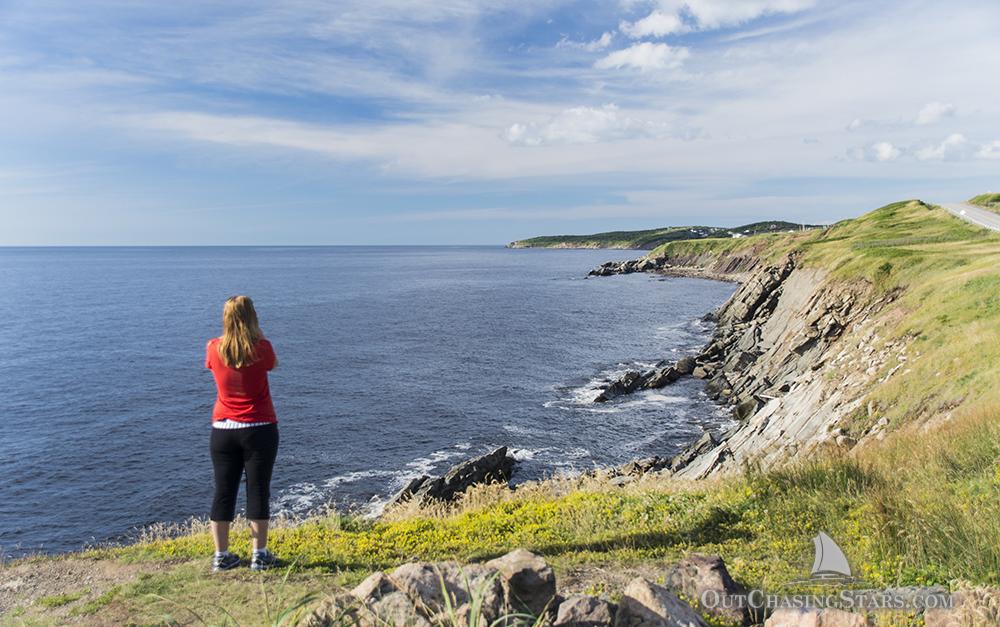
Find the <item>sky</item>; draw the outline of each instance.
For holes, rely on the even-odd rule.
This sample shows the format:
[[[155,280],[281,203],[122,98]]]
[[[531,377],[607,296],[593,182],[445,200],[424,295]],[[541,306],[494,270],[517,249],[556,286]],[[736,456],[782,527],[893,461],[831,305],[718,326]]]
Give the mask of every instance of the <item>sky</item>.
[[[595,2],[548,0],[170,0],[0,0],[0,245],[128,245],[497,244],[532,236],[697,224],[730,226],[769,218],[827,224],[906,197],[941,203],[1000,188],[1000,1],[610,0]]]

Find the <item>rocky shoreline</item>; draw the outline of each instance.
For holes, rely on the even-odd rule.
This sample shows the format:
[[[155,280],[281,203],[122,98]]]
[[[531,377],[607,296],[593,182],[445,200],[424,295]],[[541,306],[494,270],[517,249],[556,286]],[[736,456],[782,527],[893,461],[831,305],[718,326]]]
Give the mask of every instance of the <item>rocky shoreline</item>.
[[[862,408],[862,400],[874,384],[885,382],[906,362],[906,340],[881,341],[878,314],[896,299],[898,292],[877,293],[866,280],[848,283],[832,280],[825,271],[803,266],[795,253],[768,263],[752,252],[738,255],[699,254],[604,263],[588,274],[597,277],[640,272],[738,282],[740,286],[728,301],[705,317],[716,324],[711,340],[697,354],[659,363],[646,371],[631,370],[606,384],[593,402],[606,403],[641,390],[662,388],[688,376],[706,381],[705,392],[715,401],[730,408],[736,424],[724,432],[707,432],[674,456],[636,459],[620,467],[590,472],[607,474],[624,483],[649,471],[697,480],[717,473],[739,471],[749,463],[774,465],[809,455],[821,446],[847,449],[884,436],[888,421],[879,419],[880,408],[870,403]],[[452,500],[474,483],[509,482],[515,465],[504,448],[455,466],[443,478],[420,478],[393,497],[392,504],[407,500]],[[871,426],[857,432],[846,427],[848,416],[863,410]]]
[[[609,383],[598,402],[643,389],[668,385],[687,375],[706,380],[706,391],[711,398],[730,407],[737,426],[722,433],[708,433],[667,463],[652,464],[657,470],[688,478],[702,478],[719,472],[736,471],[750,463],[770,465],[792,460],[826,446],[850,449],[871,438],[882,439],[887,423],[878,416],[880,408],[870,403],[862,408],[862,400],[874,384],[887,381],[906,363],[907,340],[882,341],[879,314],[895,300],[899,292],[878,293],[868,281],[843,282],[832,279],[825,271],[803,266],[795,253],[769,264],[753,253],[737,255],[689,255],[604,263],[589,274],[598,277],[639,272],[740,282],[740,286],[727,302],[707,317],[717,323],[711,341],[696,355],[673,364],[662,362],[646,372],[631,371]],[[848,416],[863,410],[872,426],[853,432],[846,427]]]

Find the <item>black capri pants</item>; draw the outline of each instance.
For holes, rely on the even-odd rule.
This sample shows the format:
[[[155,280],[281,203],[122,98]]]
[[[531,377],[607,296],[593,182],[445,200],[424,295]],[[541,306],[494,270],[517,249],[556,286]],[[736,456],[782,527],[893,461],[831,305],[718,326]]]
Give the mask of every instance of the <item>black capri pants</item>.
[[[270,518],[270,484],[279,442],[278,428],[274,424],[235,429],[211,428],[210,451],[214,470],[215,490],[210,517],[212,521],[233,521],[240,481],[245,470],[247,482],[247,518],[251,520],[264,520]]]

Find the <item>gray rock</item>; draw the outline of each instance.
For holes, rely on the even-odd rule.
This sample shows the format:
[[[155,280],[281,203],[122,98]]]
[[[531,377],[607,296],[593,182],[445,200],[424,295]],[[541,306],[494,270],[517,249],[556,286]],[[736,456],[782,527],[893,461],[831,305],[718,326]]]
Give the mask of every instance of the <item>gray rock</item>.
[[[625,589],[617,611],[614,626],[622,627],[707,627],[707,623],[686,603],[680,599],[671,591],[644,578],[640,577],[631,581]]]
[[[734,410],[734,415],[737,420],[743,421],[748,419],[752,416],[764,406],[764,402],[756,397],[751,397],[743,400],[737,404]]]
[[[340,627],[344,625],[356,625],[361,623],[361,602],[349,594],[343,593],[336,593],[327,596],[316,605],[313,610],[301,623],[307,627]]]
[[[678,562],[669,572],[666,580],[667,586],[687,598],[698,602],[705,613],[731,623],[748,625],[759,621],[752,620],[750,612],[745,609],[721,607],[711,609],[707,606],[712,604],[713,598],[743,596],[747,594],[746,588],[732,579],[722,559],[714,555],[692,555]]]
[[[433,478],[425,477],[413,480],[390,500],[389,506],[409,500],[415,500],[424,503],[436,500],[450,502],[473,485],[493,483],[508,483],[512,477],[515,460],[507,454],[507,447],[500,447],[490,453],[464,461],[452,467],[443,477]]]
[[[524,549],[516,549],[503,556],[486,562],[486,567],[499,571],[509,607],[515,612],[526,612],[536,617],[545,612],[555,611],[554,600],[556,596],[556,581],[554,572],[542,557]]]
[[[602,403],[621,395],[627,394],[639,387],[643,381],[643,374],[637,371],[628,371],[618,379],[607,385],[598,397],[594,399],[594,402]]]
[[[658,455],[631,461],[622,466],[619,471],[622,475],[631,476],[640,476],[650,472],[657,472],[669,468],[669,459],[659,457]]]
[[[658,389],[676,381],[680,378],[680,374],[674,366],[668,366],[654,371],[645,376],[642,386],[648,389]]]
[[[447,593],[452,607],[456,608],[473,601],[477,598],[482,600],[482,616],[490,623],[501,615],[504,596],[497,569],[475,564],[463,566],[450,562],[440,563],[412,563],[403,565],[394,570],[390,578],[393,585],[432,615],[439,615],[447,610],[444,594]]]
[[[615,606],[607,601],[595,597],[584,595],[573,595],[564,600],[559,606],[554,627],[605,627],[613,624],[616,610]]]
[[[690,445],[672,458],[670,462],[670,469],[676,471],[690,464],[694,459],[716,447],[719,443],[718,439],[710,432],[705,432],[696,442]]]
[[[677,361],[675,368],[680,375],[688,375],[692,374],[696,366],[696,361],[694,357],[686,356]]]
[[[409,597],[403,591],[397,591],[389,594],[376,601],[370,603],[360,611],[361,625],[374,627],[385,625],[392,625],[396,627],[430,627],[431,623],[423,617]]]

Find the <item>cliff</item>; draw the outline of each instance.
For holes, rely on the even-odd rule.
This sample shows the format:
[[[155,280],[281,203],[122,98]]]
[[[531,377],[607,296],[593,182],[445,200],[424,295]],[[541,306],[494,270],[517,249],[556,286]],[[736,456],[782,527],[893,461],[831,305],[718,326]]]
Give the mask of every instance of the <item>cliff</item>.
[[[731,299],[712,316],[718,324],[712,340],[696,358],[693,375],[707,379],[707,393],[732,407],[739,424],[726,433],[714,434],[675,459],[670,467],[678,478],[699,478],[817,458],[832,450],[847,452],[880,441],[896,429],[927,428],[983,401],[973,390],[990,388],[997,356],[969,338],[969,328],[954,325],[959,318],[974,318],[978,326],[983,316],[981,287],[999,282],[997,269],[986,260],[1000,257],[996,237],[955,220],[939,209],[914,201],[886,206],[867,215],[815,233],[751,238],[742,242],[680,242],[661,247],[639,260],[607,263],[590,273],[598,276],[634,272],[654,272],[737,281],[742,283]],[[982,360],[967,360],[974,353],[984,354]],[[996,292],[988,300],[995,309]]]

